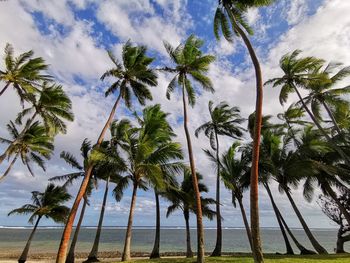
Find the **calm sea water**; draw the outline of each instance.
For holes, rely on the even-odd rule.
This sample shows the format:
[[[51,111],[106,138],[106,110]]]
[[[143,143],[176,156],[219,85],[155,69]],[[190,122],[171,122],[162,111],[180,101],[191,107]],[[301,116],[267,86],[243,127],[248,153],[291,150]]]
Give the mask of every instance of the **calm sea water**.
[[[56,252],[58,247],[62,232],[62,228],[39,228],[31,245],[31,252]],[[31,229],[23,228],[6,228],[2,227],[0,230],[0,251],[9,251],[13,252],[22,250],[30,233]],[[161,228],[161,252],[174,252],[185,251],[185,230],[182,228]],[[223,251],[228,252],[249,252],[249,246],[244,229],[230,228],[223,229]],[[121,251],[123,247],[125,228],[119,228],[105,227],[102,232],[100,247],[100,251]],[[150,252],[153,246],[154,236],[154,228],[133,228],[132,251],[143,252]],[[264,228],[262,232],[263,247],[265,252],[272,253],[278,252],[282,253],[285,252],[284,243],[279,230]],[[314,229],[313,232],[317,239],[329,252],[333,252],[335,246],[337,229]],[[76,251],[85,252],[90,251],[96,229],[83,226],[80,233],[79,240]],[[216,229],[205,229],[205,236],[206,248],[209,252],[214,248],[216,235]],[[292,229],[299,242],[308,248],[312,248],[302,229]],[[192,228],[191,235],[194,252],[195,251],[196,239],[196,231]],[[350,250],[350,245],[346,245],[346,249]],[[295,248],[296,253],[299,251]]]

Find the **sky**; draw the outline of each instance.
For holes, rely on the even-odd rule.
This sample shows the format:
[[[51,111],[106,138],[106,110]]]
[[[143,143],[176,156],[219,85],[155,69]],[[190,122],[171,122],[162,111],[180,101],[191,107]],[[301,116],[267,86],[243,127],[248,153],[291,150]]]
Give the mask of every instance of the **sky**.
[[[217,59],[211,66],[208,75],[213,82],[216,92],[212,94],[204,92],[198,94],[196,106],[189,110],[189,124],[192,135],[196,164],[210,190],[206,197],[215,197],[215,169],[201,150],[209,147],[208,140],[203,136],[195,139],[194,130],[210,118],[207,107],[209,99],[216,102],[227,101],[230,105],[240,107],[242,116],[246,118],[255,108],[255,78],[250,59],[241,41],[237,39],[232,43],[215,39],[213,32],[213,18],[217,0],[191,0],[45,0],[9,0],[0,2],[0,54],[7,43],[12,43],[17,54],[33,49],[36,56],[42,56],[50,66],[50,72],[62,86],[72,100],[75,120],[68,124],[68,134],[56,136],[54,156],[47,163],[47,172],[34,166],[34,178],[19,161],[6,180],[0,184],[0,225],[17,226],[28,225],[26,216],[6,216],[9,211],[30,201],[31,191],[45,189],[48,178],[72,172],[71,168],[58,157],[61,151],[69,151],[80,159],[79,148],[85,137],[95,142],[114,102],[115,96],[104,97],[104,91],[110,83],[100,81],[100,76],[114,64],[109,60],[106,50],[111,50],[119,58],[123,43],[130,39],[134,43],[146,45],[150,55],[156,58],[154,66],[170,65],[163,44],[163,39],[176,46],[193,33],[205,41],[202,51],[216,55]],[[282,75],[278,63],[281,56],[296,49],[302,49],[304,55],[313,55],[329,61],[335,61],[350,65],[350,1],[338,0],[279,0],[268,8],[250,9],[246,17],[256,33],[250,37],[261,62],[264,80]],[[153,100],[146,105],[160,103],[164,111],[170,113],[169,120],[185,150],[185,138],[181,121],[182,111],[179,95],[175,93],[169,102],[164,95],[171,76],[159,72],[158,87],[152,88]],[[292,191],[296,202],[310,227],[319,228],[335,227],[323,213],[317,203],[317,192],[311,204],[304,200],[301,187]],[[104,226],[126,226],[130,202],[130,188],[118,204],[110,193],[108,197]],[[155,209],[154,192],[138,191],[134,226],[153,226],[155,222]],[[19,99],[13,91],[9,90],[0,99],[0,137],[8,137],[5,126],[20,110]],[[222,185],[222,213],[224,227],[243,227],[240,211],[232,206],[230,193]],[[93,194],[86,212],[83,224],[87,226],[97,225],[105,182],[101,182]],[[267,193],[260,187],[260,205],[261,227],[276,227],[277,223]],[[264,87],[264,114],[276,115],[284,110],[278,100],[279,88]],[[291,227],[301,227],[286,197],[278,192],[276,185],[271,184],[277,205]],[[183,214],[178,212],[166,219],[165,214],[168,203],[162,199],[161,204],[162,226],[184,226]],[[116,118],[128,117],[130,113],[122,104],[116,114]],[[228,148],[233,141],[227,138],[219,138],[222,151]],[[248,191],[243,199],[249,217]],[[74,195],[77,191],[79,182],[68,190]],[[205,226],[213,227],[216,223],[205,220]],[[190,225],[196,225],[193,214]],[[53,225],[47,219],[42,225]],[[4,69],[4,61],[0,60],[0,68]],[[5,171],[5,165],[1,165],[0,172]],[[135,111],[141,107],[135,103]]]

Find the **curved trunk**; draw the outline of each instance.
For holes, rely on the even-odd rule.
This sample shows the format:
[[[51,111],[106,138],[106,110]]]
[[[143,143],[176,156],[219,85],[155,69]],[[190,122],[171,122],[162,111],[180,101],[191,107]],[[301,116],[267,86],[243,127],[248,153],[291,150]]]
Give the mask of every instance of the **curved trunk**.
[[[160,209],[159,196],[156,190],[153,192],[155,193],[156,207],[156,224],[155,235],[155,239],[153,249],[150,256],[150,259],[156,258],[160,258]]]
[[[90,178],[92,174],[93,166],[89,165],[86,171],[85,176],[70,212],[62,236],[56,259],[56,263],[64,263],[66,258],[67,250],[69,241],[71,234],[74,221],[80,202],[84,195],[86,191]],[[106,132],[111,123],[115,113],[117,107],[121,97],[120,93],[111,111],[108,119],[99,137],[97,143],[98,147],[102,142]]]
[[[14,158],[5,172],[0,178],[0,182],[5,179],[5,178],[8,174],[12,168],[15,163],[17,159],[19,154],[17,153],[15,157]]]
[[[41,218],[41,216],[39,216],[30,235],[25,247],[23,251],[18,260],[19,263],[24,263],[27,259],[28,254],[31,242],[33,238],[38,225]]]
[[[132,199],[131,201],[129,215],[127,228],[126,232],[124,248],[122,256],[122,261],[128,261],[132,258],[130,256],[131,238],[132,226],[133,222],[133,218],[136,201],[137,187],[138,187],[136,183],[134,183],[132,195]]]
[[[10,84],[9,80],[4,87],[0,92],[0,96],[3,95],[4,92],[6,91]]]
[[[89,254],[87,262],[97,262],[98,260],[98,250],[102,228],[103,221],[107,199],[108,195],[109,183],[110,178],[108,177],[106,181],[105,190],[102,204],[101,209],[98,225],[94,242],[93,246]]]
[[[347,165],[350,165],[350,161],[349,157],[345,154],[343,150],[332,141],[332,139],[323,128],[312,113],[305,103],[299,91],[295,85],[293,85],[292,84],[293,88],[297,94],[299,99],[303,106],[303,107],[309,115],[312,120],[319,130],[324,135],[328,142],[341,157],[343,158]]]
[[[350,227],[350,215],[346,208],[342,205],[338,198],[336,193],[334,191],[330,186],[328,183],[324,183],[324,186],[327,192],[336,203],[339,209],[344,216],[347,222]]]
[[[239,204],[242,216],[246,231],[248,239],[251,249],[252,250],[253,250],[252,241],[251,233],[249,224],[247,218],[244,206],[242,200],[242,198],[239,198],[237,199]]]
[[[289,192],[288,189],[285,189],[285,192],[301,224],[306,234],[312,245],[319,254],[328,254],[328,253],[325,248],[324,248],[321,246],[313,235],[302,216],[294,201]]]
[[[287,235],[283,226],[283,224],[280,218],[280,215],[278,210],[277,205],[276,205],[270,189],[268,183],[263,183],[264,186],[269,196],[270,200],[272,204],[273,209],[276,216],[277,221],[279,226],[285,243],[286,249],[286,254],[294,255],[294,252],[290,243]]]
[[[316,254],[316,252],[306,249],[305,247],[300,244],[294,235],[291,231],[278,208],[276,206],[278,214],[283,224],[289,235],[292,239],[295,244],[300,251],[301,256],[302,255],[305,255]]]
[[[185,86],[183,86],[182,94],[183,96],[184,123],[184,128],[187,142],[190,164],[192,179],[193,186],[195,194],[196,202],[196,206],[197,228],[197,263],[203,263],[205,254],[204,249],[204,230],[203,225],[201,199],[196,172],[194,159],[191,140],[187,125],[188,120],[187,113],[187,106],[185,92]]]
[[[216,243],[215,248],[211,255],[212,256],[221,256],[222,248],[222,223],[220,207],[221,206],[220,201],[220,170],[219,149],[219,142],[217,133],[215,130],[216,148],[217,169],[216,188],[216,212],[217,228],[217,232]]]
[[[328,106],[323,100],[322,103],[328,114],[332,121],[334,126],[336,129],[338,134],[341,135],[342,135],[342,133],[340,127],[338,125],[332,112]]]
[[[343,232],[342,229],[339,229],[337,237],[336,249],[336,253],[346,253],[346,251],[344,249],[344,243],[350,241],[350,234],[346,236],[342,236]]]
[[[75,249],[79,234],[81,226],[84,216],[86,208],[87,202],[86,197],[85,197],[83,202],[83,206],[82,206],[79,219],[76,227],[72,241],[70,247],[66,260],[66,263],[74,263],[75,259]]]
[[[183,214],[184,214],[186,229],[186,256],[187,258],[191,258],[193,257],[193,253],[191,247],[191,237],[190,233],[189,218],[189,211],[188,209],[184,209]]]

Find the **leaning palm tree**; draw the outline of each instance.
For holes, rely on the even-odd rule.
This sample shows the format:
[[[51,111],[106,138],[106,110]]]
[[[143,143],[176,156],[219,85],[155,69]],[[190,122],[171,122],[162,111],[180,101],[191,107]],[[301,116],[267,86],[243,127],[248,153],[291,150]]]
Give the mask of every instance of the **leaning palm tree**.
[[[195,192],[197,203],[197,239],[198,253],[197,262],[200,263],[204,262],[204,232],[202,218],[201,203],[200,192],[199,192],[194,158],[191,139],[188,127],[187,102],[193,107],[195,105],[196,97],[196,92],[192,85],[191,79],[199,84],[205,90],[214,92],[213,86],[211,80],[206,75],[209,69],[209,65],[214,61],[215,57],[211,55],[204,55],[200,49],[203,45],[203,41],[192,35],[185,41],[185,43],[174,48],[168,43],[164,41],[164,45],[169,56],[174,64],[174,68],[166,67],[165,70],[169,72],[175,73],[175,75],[172,79],[167,88],[166,95],[169,100],[170,98],[170,94],[175,91],[176,86],[180,88],[182,96],[183,107],[184,125],[191,170],[193,181],[193,185]]]
[[[120,100],[123,99],[127,107],[132,107],[132,93],[136,97],[140,104],[144,105],[147,99],[152,99],[151,93],[148,88],[148,87],[157,85],[157,75],[150,67],[150,65],[154,59],[146,55],[147,50],[145,46],[133,46],[129,41],[123,46],[122,55],[122,64],[117,60],[111,52],[108,52],[109,57],[115,65],[115,67],[105,72],[101,78],[103,80],[108,77],[116,78],[116,80],[107,90],[105,94],[107,96],[113,93],[118,92],[117,98],[114,104],[107,120],[99,136],[95,147],[99,147],[103,140],[107,131],[111,124]],[[93,168],[92,164],[87,167],[85,176],[75,200],[69,216],[63,233],[56,260],[57,263],[64,263],[65,261],[68,245],[74,221],[80,202],[84,195],[92,174]]]
[[[173,188],[168,189],[168,191],[164,192],[163,196],[168,199],[171,203],[167,210],[167,217],[171,214],[177,210],[181,210],[183,214],[185,220],[186,232],[186,258],[193,258],[193,253],[191,247],[191,241],[189,221],[190,217],[190,213],[196,213],[197,211],[196,207],[197,203],[195,198],[195,194],[193,186],[191,172],[187,167],[184,171],[184,178],[179,189]],[[201,202],[203,215],[211,220],[213,219],[216,214],[215,211],[211,210],[210,205],[215,204],[215,200],[211,198],[205,198],[201,197]],[[201,193],[207,193],[208,189],[206,185],[201,182],[202,178],[203,178],[201,174],[197,173],[198,183],[198,187]]]
[[[19,214],[23,214],[25,215],[30,214],[29,223],[33,224],[35,220],[35,224],[24,249],[18,260],[19,263],[24,263],[27,259],[28,254],[31,242],[33,238],[38,225],[40,221],[43,217],[54,220],[57,223],[64,223],[66,219],[70,209],[62,204],[68,201],[71,197],[67,192],[64,187],[56,186],[50,183],[46,188],[44,192],[32,191],[32,204],[26,204],[19,208],[15,209],[8,213],[8,215]]]
[[[284,74],[282,77],[270,79],[264,84],[272,84],[273,87],[282,86],[279,97],[280,101],[282,105],[286,102],[290,94],[294,92],[298,95],[299,102],[308,114],[311,119],[323,135],[332,146],[348,165],[350,165],[350,159],[338,145],[334,141],[327,131],[322,126],[319,120],[308,107],[299,90],[299,88],[306,88],[311,85],[316,85],[320,83],[324,83],[321,85],[328,85],[326,83],[332,83],[327,74],[318,72],[324,63],[323,60],[313,57],[309,57],[297,58],[301,52],[300,50],[296,50],[289,54],[284,55],[280,60],[280,66]],[[317,107],[317,104],[315,105],[312,107]]]
[[[221,135],[227,136],[235,139],[239,139],[242,137],[244,129],[239,125],[245,120],[240,117],[240,111],[238,107],[230,107],[226,102],[222,102],[213,108],[213,102],[210,100],[208,105],[210,116],[210,121],[206,122],[196,129],[195,134],[197,138],[199,134],[202,131],[209,139],[211,147],[216,153],[216,168],[217,172],[216,185],[216,193],[217,235],[215,248],[211,255],[212,256],[221,256],[222,246],[222,228],[221,224],[220,199],[220,162],[219,141],[218,136]]]
[[[147,190],[149,185],[160,189],[164,188],[164,171],[171,173],[177,173],[180,167],[177,162],[182,158],[181,144],[173,142],[169,139],[169,124],[164,120],[157,118],[158,114],[162,114],[159,105],[154,106],[146,107],[143,111],[143,120],[139,121],[141,127],[134,127],[126,132],[124,139],[125,143],[123,147],[123,151],[129,162],[127,165],[127,172],[120,178],[114,191],[117,201],[121,199],[123,194],[123,190],[132,182],[133,188],[127,227],[125,238],[125,242],[122,257],[122,261],[130,260],[130,254],[132,227],[137,194],[139,188]]]
[[[22,162],[27,168],[31,175],[34,176],[30,163],[32,161],[45,171],[46,170],[45,163],[44,159],[50,159],[52,153],[54,149],[53,138],[47,135],[45,128],[37,121],[32,124],[21,138],[19,138],[19,133],[14,123],[11,120],[10,124],[7,124],[7,128],[13,140],[6,139],[0,137],[0,142],[5,143],[11,145],[7,155],[8,159],[12,156],[14,156],[8,167],[4,173],[0,178],[0,181],[5,179],[4,178],[8,175],[16,161],[20,157]]]
[[[30,99],[31,106],[22,110],[18,115],[16,119],[16,124],[22,124],[23,118],[28,115],[31,114],[29,118],[26,121],[24,126],[18,136],[16,140],[11,143],[0,157],[0,165],[11,150],[11,146],[17,143],[26,132],[34,121],[39,118],[43,122],[48,134],[53,136],[59,132],[66,134],[66,125],[65,121],[74,121],[74,116],[71,110],[72,109],[72,105],[71,101],[64,91],[61,85],[49,84],[45,82],[41,87],[41,89],[34,95]]]
[[[12,45],[6,44],[5,50],[5,54],[4,59],[6,68],[4,70],[0,70],[0,82],[5,82],[5,86],[0,90],[0,96],[4,94],[4,93],[11,85],[17,93],[20,98],[22,103],[27,100],[29,95],[35,92],[43,81],[48,81],[53,80],[51,76],[44,73],[44,72],[48,67],[43,58],[39,57],[33,58],[34,53],[32,50],[21,54],[17,57],[14,57],[14,51]]]
[[[232,43],[234,34],[241,37],[248,50],[250,56],[254,67],[256,78],[256,108],[255,110],[257,118],[255,119],[254,140],[254,146],[252,162],[251,189],[251,224],[254,262],[263,262],[263,258],[261,246],[259,224],[258,189],[258,172],[259,150],[262,116],[263,94],[263,85],[262,74],[260,64],[252,45],[247,34],[252,35],[253,33],[245,17],[247,10],[254,7],[267,6],[273,3],[275,0],[218,0],[218,7],[217,7],[214,19],[214,32],[217,39],[220,38],[219,30],[221,30],[225,39]]]

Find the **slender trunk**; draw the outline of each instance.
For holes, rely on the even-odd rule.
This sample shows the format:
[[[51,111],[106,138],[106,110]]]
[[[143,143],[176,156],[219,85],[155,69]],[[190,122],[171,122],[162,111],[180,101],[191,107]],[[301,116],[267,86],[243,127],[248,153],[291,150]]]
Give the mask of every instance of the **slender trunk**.
[[[244,206],[242,200],[242,198],[239,198],[237,199],[239,204],[242,216],[246,231],[247,235],[251,250],[253,250],[252,240],[250,227],[248,222]]]
[[[192,180],[196,201],[196,206],[197,228],[197,263],[202,263],[205,261],[204,256],[205,256],[204,247],[204,232],[203,225],[201,199],[196,172],[194,159],[191,140],[187,125],[188,121],[185,90],[185,86],[183,86],[182,94],[183,96],[184,123],[184,128],[186,136],[189,157],[191,170]]]
[[[253,143],[252,162],[251,167],[250,190],[250,208],[251,230],[253,249],[253,255],[255,263],[260,263],[264,262],[261,242],[259,220],[258,190],[259,182],[259,175],[258,168],[259,162],[260,144],[262,117],[263,95],[263,87],[262,74],[260,64],[253,47],[249,39],[241,27],[237,23],[234,16],[229,12],[231,19],[234,28],[242,38],[247,48],[253,64],[255,72],[256,78],[256,96],[255,117],[254,136]],[[227,10],[231,9],[226,7]]]
[[[306,249],[305,247],[300,244],[292,232],[287,224],[278,208],[276,206],[278,214],[283,224],[289,235],[292,239],[295,244],[300,251],[301,256],[302,255],[305,255],[316,254],[316,252]]]
[[[38,225],[41,218],[41,216],[39,216],[30,235],[25,247],[23,251],[18,260],[19,263],[24,263],[27,259],[28,254],[31,242],[33,238]]]
[[[160,219],[160,209],[159,196],[156,190],[154,190],[156,203],[156,224],[155,235],[155,239],[153,249],[150,256],[151,259],[156,258],[160,258]]]
[[[313,235],[302,216],[293,199],[291,195],[288,190],[289,189],[285,189],[285,192],[293,208],[293,209],[297,216],[306,234],[312,245],[319,254],[328,254],[328,253],[325,248],[324,248],[321,246]]]
[[[338,198],[336,193],[334,191],[330,186],[328,183],[324,183],[324,186],[327,192],[336,203],[339,209],[344,216],[347,222],[350,227],[350,215],[348,211],[346,209],[341,203]]]
[[[17,159],[19,154],[17,153],[16,155],[10,164],[5,172],[0,178],[0,182],[3,181],[10,171],[15,163]]]
[[[268,183],[263,183],[266,190],[269,196],[274,211],[278,222],[278,224],[282,233],[283,238],[285,243],[286,249],[286,254],[294,255],[294,252],[290,243],[287,235],[284,228],[282,221],[281,221],[279,212],[276,204],[273,197],[269,186]]]
[[[134,183],[132,195],[132,199],[131,201],[129,215],[127,228],[126,232],[124,248],[122,256],[122,261],[128,261],[131,259],[130,254],[132,228],[134,211],[136,202],[137,186],[138,188],[137,183]]]
[[[219,144],[218,135],[216,131],[215,130],[216,148],[217,169],[216,188],[216,210],[217,230],[216,245],[214,250],[211,255],[212,256],[221,256],[222,248],[222,223],[220,207],[221,206],[220,201],[220,170],[219,149]]]
[[[75,259],[75,249],[77,242],[81,226],[84,216],[86,208],[87,202],[87,197],[84,197],[83,205],[81,210],[79,219],[76,227],[72,241],[70,247],[66,260],[66,263],[74,263]]]
[[[350,241],[350,234],[346,236],[342,236],[343,232],[342,229],[339,229],[337,237],[336,248],[336,253],[346,253],[344,249],[344,244],[345,242]]]
[[[89,254],[87,262],[97,262],[98,260],[98,250],[100,239],[102,228],[103,221],[104,217],[105,209],[106,204],[108,195],[109,183],[110,178],[108,177],[106,181],[105,190],[103,198],[99,220],[95,238],[94,241],[93,246]]]
[[[74,221],[80,202],[83,197],[85,193],[94,167],[90,164],[87,169],[85,176],[75,200],[67,220],[62,236],[58,252],[57,254],[56,263],[64,263],[66,258],[67,250],[69,241],[71,234]],[[111,111],[108,119],[99,137],[97,143],[98,147],[102,142],[106,132],[111,123],[115,113],[117,107],[121,97],[120,93]]]
[[[309,115],[312,120],[319,130],[325,137],[330,144],[334,149],[334,150],[338,152],[339,155],[343,158],[347,165],[350,165],[350,161],[349,157],[345,154],[343,150],[332,141],[332,139],[323,128],[312,113],[305,103],[298,89],[295,85],[292,85],[298,96],[298,97],[304,108]]]
[[[17,137],[7,148],[4,153],[0,155],[0,165],[3,162],[8,155],[11,150],[12,147],[19,142],[30,127],[30,126],[33,122],[36,116],[37,116],[37,112],[35,112],[31,118],[27,121],[25,126],[18,136]]]
[[[189,218],[189,211],[188,209],[184,209],[183,213],[184,213],[185,222],[186,228],[186,256],[187,258],[191,258],[193,257],[193,253],[191,247],[191,237],[190,233]]]
[[[327,104],[326,104],[323,100],[322,103],[327,112],[333,123],[333,124],[337,131],[337,132],[341,137],[342,133],[341,130],[339,126],[336,121],[334,116]]]
[[[0,92],[0,96],[3,95],[4,92],[6,91],[10,84],[9,80],[4,87]]]

